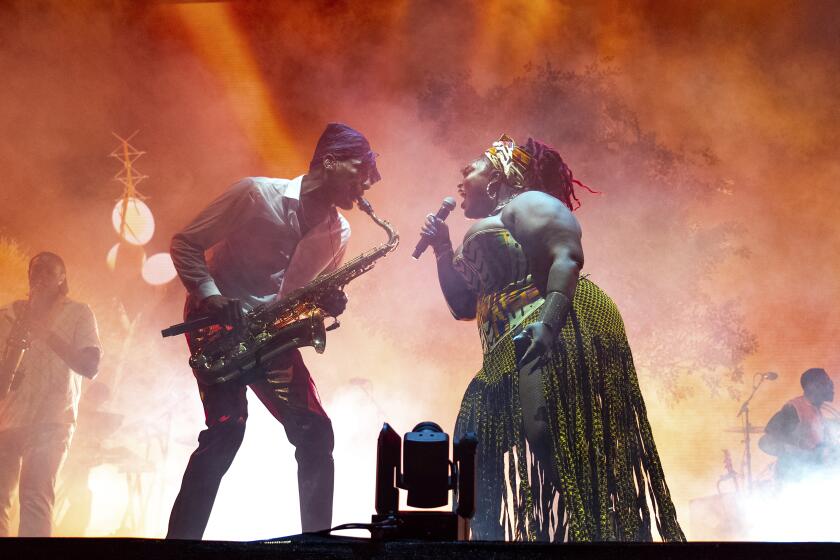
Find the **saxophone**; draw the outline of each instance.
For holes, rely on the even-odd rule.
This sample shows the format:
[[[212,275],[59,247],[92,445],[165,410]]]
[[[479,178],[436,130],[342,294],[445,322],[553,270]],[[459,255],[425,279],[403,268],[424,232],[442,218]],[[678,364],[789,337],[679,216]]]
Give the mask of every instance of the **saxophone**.
[[[22,380],[24,373],[20,367],[24,355],[30,345],[30,337],[28,317],[29,302],[15,308],[15,318],[12,323],[10,332],[6,340],[5,347],[0,358],[0,401],[19,385]]]
[[[294,348],[312,346],[317,353],[323,353],[326,343],[326,331],[340,326],[337,321],[325,329],[324,322],[326,315],[322,302],[335,291],[342,289],[353,280],[372,269],[377,261],[395,249],[399,242],[399,235],[388,222],[379,218],[367,200],[360,198],[355,202],[373,221],[387,232],[388,241],[362,254],[334,271],[322,275],[282,299],[256,307],[245,314],[242,326],[230,329],[216,327],[199,330],[193,338],[198,347],[188,361],[200,384],[211,385],[233,381],[259,369],[273,358]]]

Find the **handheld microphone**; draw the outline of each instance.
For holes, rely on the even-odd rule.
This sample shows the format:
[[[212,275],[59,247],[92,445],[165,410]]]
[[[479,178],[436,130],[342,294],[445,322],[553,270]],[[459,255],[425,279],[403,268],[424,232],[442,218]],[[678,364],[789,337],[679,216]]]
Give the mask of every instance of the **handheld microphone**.
[[[767,380],[775,380],[779,377],[778,373],[774,372],[767,372],[760,375]]]
[[[444,222],[456,205],[456,200],[452,197],[447,197],[442,201],[442,205],[434,216]],[[419,242],[418,242],[412,255],[413,259],[418,259],[428,247],[430,243],[429,238],[422,236]]]

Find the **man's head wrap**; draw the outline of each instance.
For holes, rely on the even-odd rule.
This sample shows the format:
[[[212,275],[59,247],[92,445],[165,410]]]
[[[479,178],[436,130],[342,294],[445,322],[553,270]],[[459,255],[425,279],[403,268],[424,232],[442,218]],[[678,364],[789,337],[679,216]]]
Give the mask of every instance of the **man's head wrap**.
[[[371,150],[369,142],[360,132],[342,123],[329,123],[318,140],[310,165],[311,171],[320,165],[327,154],[331,154],[338,160],[344,160],[356,158],[361,159],[363,163],[369,166],[369,177],[372,184],[381,179],[375,160],[377,154]]]
[[[559,199],[572,211],[581,205],[574,192],[574,185],[580,186],[594,194],[600,194],[573,177],[572,173],[557,151],[544,143],[529,138],[524,147],[517,146],[514,140],[505,133],[483,153],[497,171],[502,172],[510,186],[519,189],[530,189],[542,191]]]

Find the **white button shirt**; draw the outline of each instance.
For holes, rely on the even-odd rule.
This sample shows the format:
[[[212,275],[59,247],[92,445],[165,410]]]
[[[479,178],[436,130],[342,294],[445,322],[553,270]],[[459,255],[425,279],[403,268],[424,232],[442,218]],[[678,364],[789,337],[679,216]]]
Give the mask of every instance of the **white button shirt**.
[[[82,376],[76,373],[42,340],[34,340],[24,354],[20,369],[23,373],[19,386],[0,402],[0,431],[43,424],[73,426],[76,421],[82,386]],[[52,325],[51,332],[76,349],[95,348],[101,352],[96,320],[88,305],[64,298]],[[14,304],[0,309],[0,352],[4,347],[15,320]]]
[[[343,259],[350,234],[349,222],[336,210],[303,235],[300,224],[302,175],[292,180],[260,177],[246,178],[236,183],[214,201],[180,232],[174,236],[171,245],[171,254],[176,270],[191,296],[197,300],[218,294],[241,300],[244,308],[249,309],[283,296],[308,283],[321,273],[335,269]]]

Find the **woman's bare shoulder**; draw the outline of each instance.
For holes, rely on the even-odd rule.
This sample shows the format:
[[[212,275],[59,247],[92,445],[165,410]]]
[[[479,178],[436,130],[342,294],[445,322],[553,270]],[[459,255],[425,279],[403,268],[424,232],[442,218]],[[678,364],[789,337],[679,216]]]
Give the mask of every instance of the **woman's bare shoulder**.
[[[561,201],[552,195],[539,191],[527,191],[514,198],[505,208],[500,216],[503,223],[508,227],[512,227],[518,222],[523,221],[535,224],[551,224],[555,227],[567,228],[573,231],[580,232],[580,226],[572,211]]]
[[[536,211],[543,212],[566,212],[571,213],[567,207],[557,198],[551,195],[541,191],[531,190],[522,193],[513,198],[504,210],[514,212],[527,211],[532,212]]]

